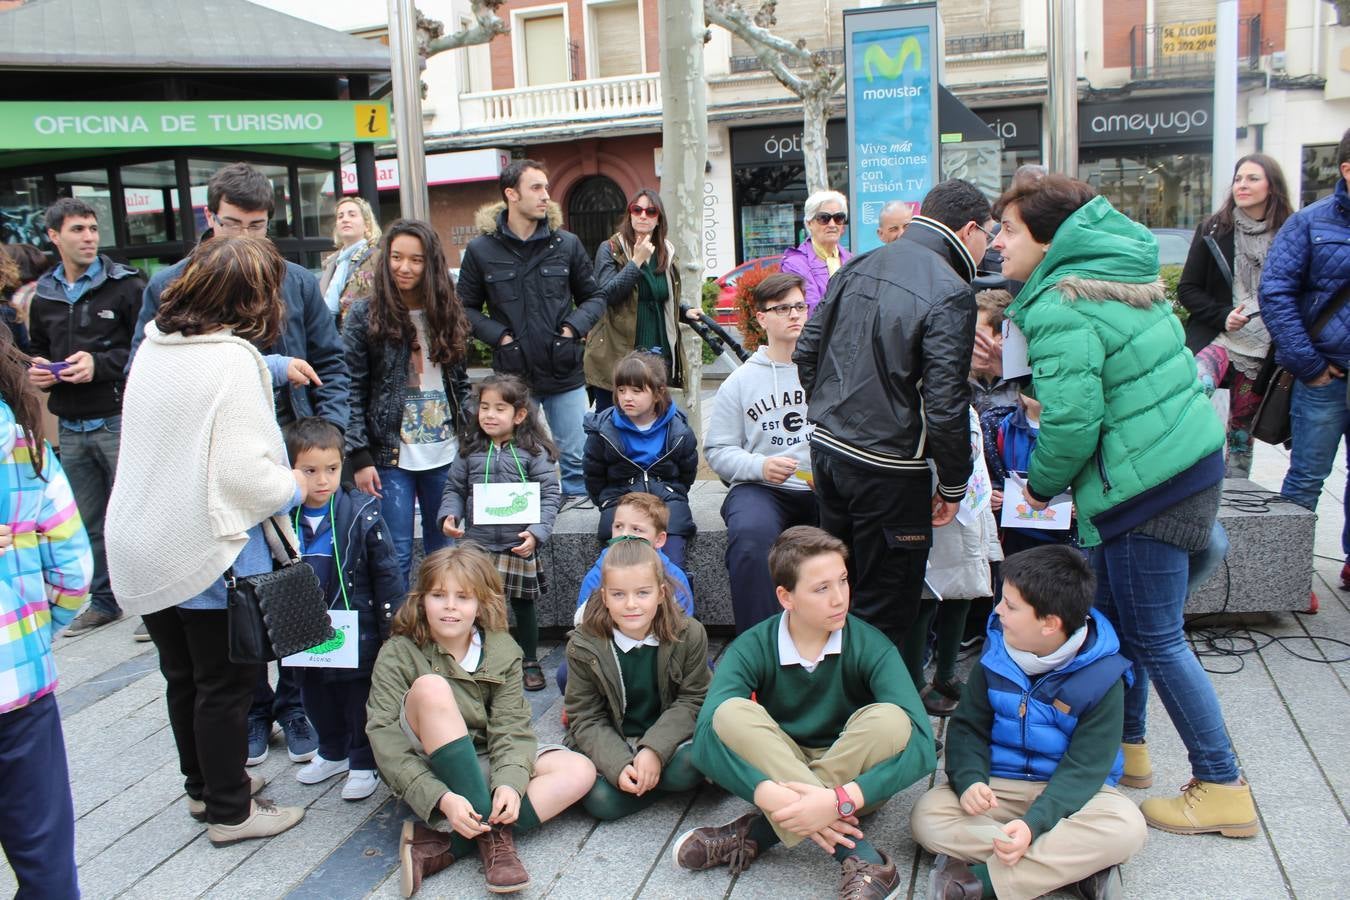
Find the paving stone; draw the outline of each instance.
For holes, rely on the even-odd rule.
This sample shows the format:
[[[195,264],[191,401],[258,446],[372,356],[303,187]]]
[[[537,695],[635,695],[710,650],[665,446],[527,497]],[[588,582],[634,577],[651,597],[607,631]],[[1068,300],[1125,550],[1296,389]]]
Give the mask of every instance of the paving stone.
[[[257,850],[224,877],[213,884],[204,896],[218,900],[266,900],[282,896],[297,885],[366,820],[371,810],[351,803],[347,808],[319,808],[311,806],[302,822],[289,831],[259,844]],[[329,896],[352,895],[343,893],[351,886],[335,879],[328,882]]]

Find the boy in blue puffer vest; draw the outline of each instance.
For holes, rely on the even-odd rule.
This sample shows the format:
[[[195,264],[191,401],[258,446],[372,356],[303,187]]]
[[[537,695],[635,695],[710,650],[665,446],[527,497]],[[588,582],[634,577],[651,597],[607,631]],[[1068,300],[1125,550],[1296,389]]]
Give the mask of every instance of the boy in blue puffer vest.
[[[968,678],[960,704],[948,728],[946,784],[933,788],[914,806],[911,826],[917,841],[936,856],[928,898],[1034,898],[1071,884],[1082,898],[1120,897],[1119,866],[1144,844],[1146,825],[1136,806],[1115,789],[1124,767],[1119,743],[1123,729],[1125,687],[1131,681],[1130,662],[1120,655],[1117,636],[1107,619],[1091,614],[1096,583],[1090,567],[1076,549],[1051,544],[1009,556],[1002,565],[1003,595],[989,621],[983,656]]]

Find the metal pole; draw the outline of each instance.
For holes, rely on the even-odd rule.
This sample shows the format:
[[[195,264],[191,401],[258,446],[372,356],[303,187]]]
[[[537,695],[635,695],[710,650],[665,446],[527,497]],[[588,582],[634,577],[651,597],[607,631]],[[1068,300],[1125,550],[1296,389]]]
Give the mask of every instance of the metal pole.
[[[416,39],[416,12],[413,0],[388,0],[392,95],[394,109],[401,215],[406,218],[428,219],[429,199],[426,185],[424,143],[421,100],[420,65]]]
[[[1053,0],[1049,3],[1048,54],[1048,116],[1050,139],[1048,166],[1050,171],[1078,177],[1077,48],[1075,0]]]
[[[1212,183],[1210,201],[1206,209],[1216,208],[1230,189],[1236,153],[1238,18],[1238,0],[1218,0],[1216,12],[1216,32],[1213,133],[1212,143]]]

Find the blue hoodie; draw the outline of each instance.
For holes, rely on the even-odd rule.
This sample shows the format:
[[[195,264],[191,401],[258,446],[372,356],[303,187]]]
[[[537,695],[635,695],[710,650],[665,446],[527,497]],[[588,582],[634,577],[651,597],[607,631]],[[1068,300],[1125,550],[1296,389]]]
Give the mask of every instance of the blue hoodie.
[[[624,453],[635,463],[644,468],[650,467],[664,452],[664,448],[667,428],[676,411],[675,403],[669,403],[665,411],[645,430],[641,429],[630,420],[618,407],[614,407],[613,422],[621,437]]]

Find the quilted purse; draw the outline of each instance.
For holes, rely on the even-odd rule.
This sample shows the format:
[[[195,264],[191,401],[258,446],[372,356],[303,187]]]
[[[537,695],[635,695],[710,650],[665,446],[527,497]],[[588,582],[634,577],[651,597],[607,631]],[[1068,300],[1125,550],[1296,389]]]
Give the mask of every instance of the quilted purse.
[[[320,582],[312,567],[303,561],[272,518],[264,526],[270,524],[290,560],[273,571],[247,576],[236,576],[232,568],[226,571],[228,648],[229,660],[239,664],[263,664],[321,644],[334,636]]]

